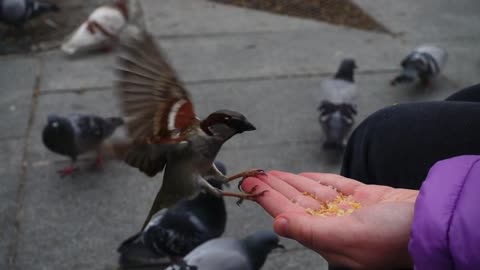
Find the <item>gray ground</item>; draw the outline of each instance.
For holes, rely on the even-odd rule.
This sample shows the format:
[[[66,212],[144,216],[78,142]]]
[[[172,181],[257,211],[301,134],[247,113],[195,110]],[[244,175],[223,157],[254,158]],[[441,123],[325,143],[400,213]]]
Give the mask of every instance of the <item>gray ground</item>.
[[[242,134],[229,141],[220,154],[220,159],[226,163],[230,172],[256,167],[293,171],[339,171],[339,162],[331,159],[321,150],[322,134],[318,125],[316,108],[321,98],[318,90],[319,82],[334,72],[341,58],[347,56],[355,57],[359,66],[358,82],[361,89],[360,120],[379,108],[396,103],[423,100],[439,100],[461,88],[476,83],[480,67],[480,54],[478,47],[480,2],[476,0],[382,0],[354,0],[398,36],[394,37],[320,23],[215,4],[201,0],[138,0],[142,8],[146,27],[157,36],[192,93],[198,113],[202,116],[216,109],[228,107],[245,113],[258,128],[256,132]],[[115,249],[120,242],[139,228],[160,184],[158,180],[151,180],[120,162],[109,162],[102,174],[86,170],[75,178],[60,179],[55,171],[66,165],[66,160],[47,151],[40,142],[41,128],[48,113],[93,112],[106,116],[118,114],[116,102],[111,93],[113,55],[97,55],[76,59],[67,59],[57,50],[37,54],[0,56],[0,180],[0,269],[115,269],[117,255]],[[391,88],[387,83],[398,69],[399,60],[413,47],[424,42],[436,43],[448,49],[450,57],[444,76],[435,83],[435,89],[427,92],[412,88]],[[256,204],[247,202],[239,208],[229,199],[228,236],[241,236],[260,228],[270,228],[272,220]],[[326,263],[321,257],[286,239],[288,251],[271,255],[264,269],[326,269]]]

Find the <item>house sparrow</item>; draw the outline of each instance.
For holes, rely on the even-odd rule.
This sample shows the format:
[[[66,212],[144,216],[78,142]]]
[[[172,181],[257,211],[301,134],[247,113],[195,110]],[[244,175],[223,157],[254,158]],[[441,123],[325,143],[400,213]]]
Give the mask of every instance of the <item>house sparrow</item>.
[[[49,115],[47,121],[45,128],[43,129],[42,138],[44,144],[50,151],[70,157],[71,161],[70,165],[59,172],[62,177],[72,174],[76,169],[74,166],[78,156],[89,151],[95,150],[99,153],[96,160],[96,164],[99,168],[102,164],[102,157],[100,149],[103,141],[112,135],[116,128],[123,124],[123,119],[114,117],[110,118],[102,118],[94,115],[72,114],[67,117],[63,117],[55,115]]]
[[[269,253],[276,248],[285,248],[279,242],[279,237],[271,231],[258,231],[242,239],[222,238],[213,239],[199,246],[190,252],[182,261],[179,265],[172,265],[166,269],[170,270],[192,269],[199,270],[259,270],[264,264]]]
[[[191,200],[183,199],[173,206],[167,209],[163,209],[156,213],[148,223],[144,230],[131,237],[122,243],[118,250],[120,254],[120,263],[122,267],[131,267],[141,265],[162,265],[166,266],[187,254],[196,247],[205,242],[211,239],[219,237],[223,234],[226,224],[227,216],[223,197],[219,197],[208,192],[203,191],[195,198]],[[208,179],[209,183],[216,188],[221,189],[223,182],[216,180]],[[216,160],[215,164],[222,174],[226,174],[224,165]]]
[[[57,12],[61,9],[57,5],[50,3],[41,1],[29,0],[0,0],[0,21],[4,23],[9,25],[13,25],[18,27],[22,25],[29,20],[36,17],[48,12]]]
[[[162,186],[155,200],[146,222],[157,212],[163,208],[170,207],[181,199],[195,197],[202,189],[218,196],[231,196],[243,199],[251,199],[265,192],[256,193],[253,189],[249,194],[223,191],[210,185],[205,179],[211,178],[226,182],[239,178],[265,173],[261,170],[253,170],[237,174],[228,178],[221,174],[213,164],[216,156],[224,143],[235,135],[247,131],[252,131],[256,129],[241,113],[229,110],[219,110],[210,114],[206,119],[201,120],[196,117],[190,95],[181,82],[173,69],[167,61],[163,53],[149,34],[143,32],[138,35],[132,36],[122,43],[124,53],[119,58],[117,91],[122,109],[128,119],[126,126],[129,134],[133,141],[133,145],[126,155],[125,162],[152,177],[164,169]]]
[[[322,101],[318,109],[320,113],[319,120],[321,126],[327,138],[323,144],[324,148],[343,149],[345,144],[345,140],[351,129],[354,123],[354,118],[357,113],[356,109],[358,96],[358,89],[354,79],[354,69],[358,67],[353,59],[344,59],[341,64],[334,78],[322,81],[321,88]]]
[[[127,24],[128,16],[128,12],[126,0],[115,0],[112,4],[99,7],[92,12],[86,21],[82,23],[79,27],[71,36],[67,41],[62,44],[61,49],[67,54],[72,55],[78,52],[82,52],[90,50],[101,49],[111,49],[113,42],[116,41],[118,36]]]
[[[391,85],[394,85],[402,83],[410,83],[419,81],[426,88],[430,87],[432,80],[440,74],[446,63],[448,58],[448,54],[444,49],[431,45],[423,45],[418,47],[404,59],[401,63],[402,70],[401,74],[396,77],[391,81]]]

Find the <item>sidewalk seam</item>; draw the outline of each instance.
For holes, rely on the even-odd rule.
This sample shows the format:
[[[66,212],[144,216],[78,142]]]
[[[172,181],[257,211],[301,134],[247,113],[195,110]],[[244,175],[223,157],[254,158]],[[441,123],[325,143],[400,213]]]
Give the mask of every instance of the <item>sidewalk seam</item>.
[[[32,100],[27,127],[23,140],[23,145],[18,186],[16,200],[16,214],[14,224],[14,233],[13,240],[10,244],[7,257],[9,268],[13,270],[17,269],[16,264],[18,249],[18,244],[21,226],[20,221],[22,215],[25,192],[25,187],[27,175],[28,159],[28,151],[30,144],[30,140],[29,140],[35,117],[35,114],[37,106],[38,97],[40,93],[40,86],[43,70],[43,61],[41,58],[37,58],[37,72],[35,76],[35,80],[32,95]]]

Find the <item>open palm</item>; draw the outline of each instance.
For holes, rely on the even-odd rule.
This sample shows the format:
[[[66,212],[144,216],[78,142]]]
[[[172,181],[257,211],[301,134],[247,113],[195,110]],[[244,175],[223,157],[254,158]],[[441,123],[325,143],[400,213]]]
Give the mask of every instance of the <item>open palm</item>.
[[[299,175],[283,172],[273,171],[264,176],[253,177],[245,179],[241,188],[249,192],[255,185],[259,191],[268,190],[264,195],[257,198],[257,202],[274,218],[274,229],[278,234],[296,240],[305,246],[319,253],[332,264],[345,266],[357,269],[370,269],[394,267],[408,267],[412,265],[407,249],[415,201],[419,191],[403,189],[395,189],[387,186],[369,185],[337,175],[320,173],[303,173]],[[333,201],[339,194],[350,195],[358,202],[362,204],[361,208],[346,216],[323,217],[310,215],[305,210],[306,208],[317,209],[321,207],[322,202]],[[305,191],[314,196],[305,196]]]

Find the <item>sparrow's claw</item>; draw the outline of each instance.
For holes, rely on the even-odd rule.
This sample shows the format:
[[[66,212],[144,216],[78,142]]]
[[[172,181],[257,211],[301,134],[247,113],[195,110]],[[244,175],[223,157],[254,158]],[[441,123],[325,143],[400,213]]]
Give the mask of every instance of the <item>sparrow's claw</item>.
[[[67,167],[66,167],[63,169],[58,171],[59,175],[63,178],[67,176],[72,176],[77,169],[77,168],[72,165],[71,165]]]
[[[236,203],[239,207],[241,204],[245,199],[250,200],[256,200],[254,199],[260,196],[262,196],[269,190],[265,190],[260,192],[255,192],[258,187],[259,186],[254,186],[249,193],[237,193],[222,191],[222,195],[224,196],[233,197],[239,198],[239,199]]]
[[[243,178],[244,179],[250,177],[254,177],[260,175],[266,175],[266,172],[262,169],[254,169],[246,171],[234,175],[227,178],[225,182],[229,182],[239,178]]]

